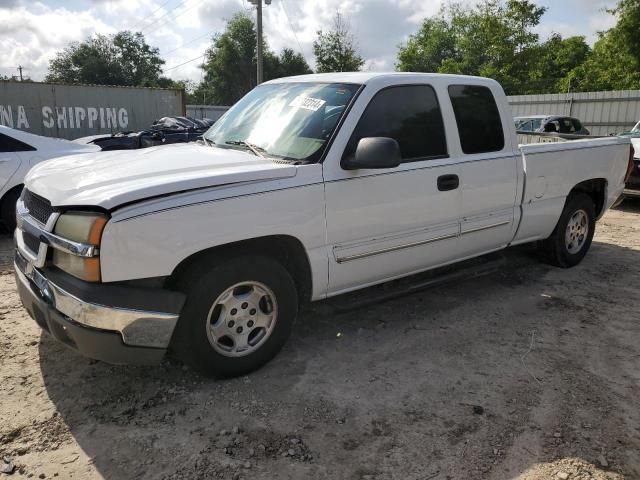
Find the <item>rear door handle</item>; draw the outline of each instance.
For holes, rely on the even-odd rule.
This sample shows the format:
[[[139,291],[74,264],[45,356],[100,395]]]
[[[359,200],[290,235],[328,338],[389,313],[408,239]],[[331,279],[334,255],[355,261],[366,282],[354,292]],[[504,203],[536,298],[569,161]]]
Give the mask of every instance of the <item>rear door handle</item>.
[[[458,188],[459,184],[459,179],[458,175],[452,174],[448,174],[446,175],[442,175],[437,178],[437,186],[439,191],[448,191],[453,190]]]

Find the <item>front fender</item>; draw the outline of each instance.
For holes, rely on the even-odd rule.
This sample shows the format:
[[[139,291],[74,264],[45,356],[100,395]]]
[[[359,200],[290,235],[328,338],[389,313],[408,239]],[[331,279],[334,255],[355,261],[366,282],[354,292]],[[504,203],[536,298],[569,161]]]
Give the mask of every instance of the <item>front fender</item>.
[[[298,239],[304,247],[310,262],[313,288],[312,299],[320,298],[325,294],[327,285],[327,252],[325,244],[324,189],[322,183],[303,186],[202,202],[131,216],[120,216],[116,212],[106,226],[103,234],[100,255],[103,282],[108,282],[169,276],[182,261],[199,252],[218,246],[231,244],[244,240],[273,235],[287,235]]]

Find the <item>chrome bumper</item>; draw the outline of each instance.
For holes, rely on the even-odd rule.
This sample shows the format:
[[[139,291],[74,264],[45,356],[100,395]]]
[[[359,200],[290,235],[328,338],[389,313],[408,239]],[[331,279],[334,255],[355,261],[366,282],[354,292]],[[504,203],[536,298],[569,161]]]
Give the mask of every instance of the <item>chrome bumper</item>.
[[[159,312],[134,310],[96,304],[84,301],[71,294],[49,280],[18,252],[14,264],[17,280],[34,294],[46,302],[50,307],[78,324],[96,329],[120,333],[124,344],[137,347],[167,348],[177,322],[179,315]]]

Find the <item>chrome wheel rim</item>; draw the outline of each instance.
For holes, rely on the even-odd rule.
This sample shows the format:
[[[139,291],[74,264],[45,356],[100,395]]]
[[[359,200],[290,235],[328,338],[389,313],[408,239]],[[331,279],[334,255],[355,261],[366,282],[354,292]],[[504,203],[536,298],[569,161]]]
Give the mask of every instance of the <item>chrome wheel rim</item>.
[[[583,210],[576,210],[570,218],[567,225],[565,235],[565,244],[567,251],[571,254],[575,254],[579,252],[585,244],[589,230],[588,214]]]
[[[235,284],[227,289],[214,301],[208,315],[207,324],[207,336],[210,344],[215,351],[225,356],[232,357],[239,357],[253,353],[263,345],[272,333],[277,319],[277,303],[273,291],[263,284],[255,281],[248,281]]]

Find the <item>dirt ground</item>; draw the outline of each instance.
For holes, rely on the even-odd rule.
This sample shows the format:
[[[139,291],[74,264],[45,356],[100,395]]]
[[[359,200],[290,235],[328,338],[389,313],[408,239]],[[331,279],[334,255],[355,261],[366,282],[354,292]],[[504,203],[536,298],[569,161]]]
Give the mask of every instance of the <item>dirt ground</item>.
[[[512,249],[503,256],[504,266],[491,274],[344,311],[350,300],[342,298],[316,304],[301,315],[289,344],[268,366],[249,376],[222,382],[204,378],[173,360],[159,367],[116,367],[85,359],[43,335],[19,304],[11,271],[12,240],[0,239],[0,398],[0,472],[2,478],[189,479],[193,478],[254,479],[640,479],[640,303],[640,202],[630,203],[608,213],[599,224],[591,251],[581,265],[568,271],[543,265],[529,248]],[[351,299],[374,299],[386,290],[375,287]]]

